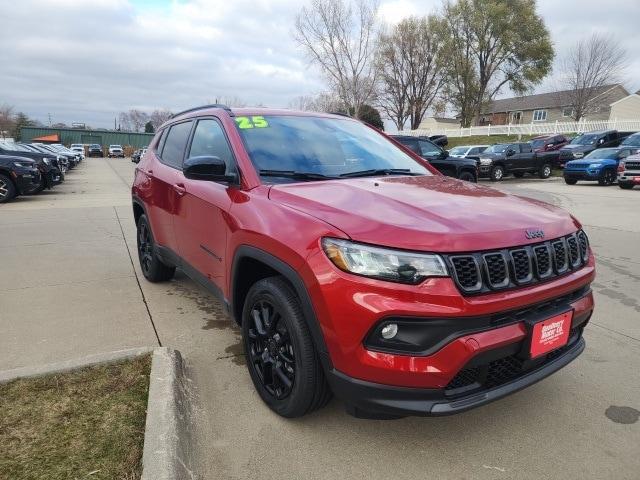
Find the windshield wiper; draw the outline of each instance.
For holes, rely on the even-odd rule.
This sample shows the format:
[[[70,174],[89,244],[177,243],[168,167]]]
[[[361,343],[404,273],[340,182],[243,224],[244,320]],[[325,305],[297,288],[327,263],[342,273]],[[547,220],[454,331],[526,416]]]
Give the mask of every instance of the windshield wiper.
[[[392,168],[388,169],[374,169],[344,173],[340,175],[341,178],[362,177],[370,176],[389,175],[421,175],[417,172],[413,172],[409,169]]]
[[[327,176],[322,174],[310,172],[300,172],[289,170],[274,170],[264,169],[259,171],[260,176],[273,177],[282,177],[303,180],[325,180],[334,179],[338,177]]]

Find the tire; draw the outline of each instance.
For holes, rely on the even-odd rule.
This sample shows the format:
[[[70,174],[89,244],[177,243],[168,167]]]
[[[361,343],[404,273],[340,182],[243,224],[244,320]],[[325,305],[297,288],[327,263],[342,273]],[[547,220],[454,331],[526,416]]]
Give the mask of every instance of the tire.
[[[16,188],[10,178],[0,173],[0,203],[4,203],[9,201],[15,197],[17,192],[16,193]]]
[[[570,185],[574,185],[578,182],[577,181],[576,179],[572,179],[570,178],[564,177],[564,180],[566,184]]]
[[[490,180],[493,181],[501,181],[504,177],[504,168],[500,165],[496,165],[494,166],[493,166],[490,172]]]
[[[475,183],[477,183],[477,179],[475,175],[473,173],[466,171],[464,171],[460,173],[458,178],[461,180],[470,182]]]
[[[525,174],[523,173],[525,172],[514,172],[513,174],[515,178],[523,178]]]
[[[598,184],[601,186],[607,186],[611,185],[615,182],[616,178],[616,174],[613,170],[609,169],[605,169],[598,180]]]
[[[175,271],[175,267],[166,266],[157,255],[156,246],[150,226],[146,215],[141,215],[137,223],[137,247],[139,260],[141,269],[146,279],[151,282],[160,282],[170,280],[174,275]]]
[[[549,178],[552,172],[552,166],[548,164],[544,164],[540,169],[538,173],[539,178],[541,179],[545,179]]]
[[[242,316],[242,335],[249,373],[258,393],[267,406],[276,413],[286,418],[295,418],[305,415],[326,405],[331,398],[332,394],[327,382],[310,333],[304,318],[299,299],[288,283],[281,277],[270,277],[258,281],[250,289],[245,300]]]
[[[620,183],[619,181],[618,186],[622,189],[632,189],[634,185],[632,184],[634,183]]]

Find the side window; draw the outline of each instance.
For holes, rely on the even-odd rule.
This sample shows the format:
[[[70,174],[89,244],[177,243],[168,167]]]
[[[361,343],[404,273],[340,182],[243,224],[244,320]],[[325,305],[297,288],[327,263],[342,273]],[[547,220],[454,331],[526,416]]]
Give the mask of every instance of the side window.
[[[189,121],[171,126],[166,136],[160,157],[161,157],[163,163],[175,168],[181,168],[185,149],[193,122]]]
[[[477,147],[473,147],[475,148],[470,149],[467,155],[475,155],[479,153],[480,153],[480,149]]]
[[[441,149],[431,142],[419,140],[420,154],[423,156],[430,157],[434,157],[440,155]]]
[[[532,148],[530,144],[522,144],[520,145],[522,153],[528,153],[532,152]]]
[[[225,161],[227,168],[227,174],[235,171],[233,156],[230,148],[221,126],[217,121],[210,119],[207,119],[198,121],[189,152],[188,157],[205,156],[215,156]]]
[[[417,140],[401,140],[400,143],[401,143],[415,153],[419,155],[420,155],[420,151],[419,147],[418,142]]]
[[[163,129],[160,133],[158,140],[154,146],[154,151],[159,152],[161,153],[164,142],[166,139],[166,134],[168,129]]]

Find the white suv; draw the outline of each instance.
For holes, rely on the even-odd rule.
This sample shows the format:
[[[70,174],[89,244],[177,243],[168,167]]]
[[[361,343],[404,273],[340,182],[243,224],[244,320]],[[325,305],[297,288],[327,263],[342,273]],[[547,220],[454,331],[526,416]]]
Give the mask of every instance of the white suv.
[[[120,157],[124,158],[124,153],[123,149],[121,145],[110,145],[108,151],[108,155],[110,158],[113,157]]]

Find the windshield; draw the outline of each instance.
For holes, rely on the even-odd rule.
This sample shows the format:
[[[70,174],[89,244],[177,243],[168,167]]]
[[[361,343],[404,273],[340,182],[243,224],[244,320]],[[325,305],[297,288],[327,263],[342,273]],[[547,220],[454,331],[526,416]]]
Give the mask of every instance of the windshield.
[[[613,159],[617,158],[617,153],[618,155],[619,150],[615,148],[605,148],[603,149],[599,149],[595,150],[584,157],[586,159]]]
[[[12,151],[28,151],[28,150],[16,144],[2,141],[1,143],[0,141],[0,147],[7,150]]]
[[[509,144],[497,144],[489,147],[483,152],[486,153],[504,153],[505,151],[509,146]]]
[[[469,147],[458,146],[460,147],[456,147],[450,150],[450,155],[453,156],[459,155],[462,156],[466,154],[469,149]]]
[[[591,145],[595,143],[598,138],[598,135],[591,134],[587,134],[585,135],[581,135],[574,138],[570,143],[576,145]]]
[[[345,119],[276,115],[270,116],[234,117],[254,167],[272,182],[274,178],[285,178],[278,176],[277,172],[312,174],[314,178],[307,176],[306,180],[319,180],[322,176],[334,177],[376,170],[395,170],[394,174],[400,174],[399,169],[409,174],[431,175],[428,169],[415,160],[380,134],[360,123]]]
[[[640,146],[640,133],[636,133],[625,138],[621,145],[627,145]]]

